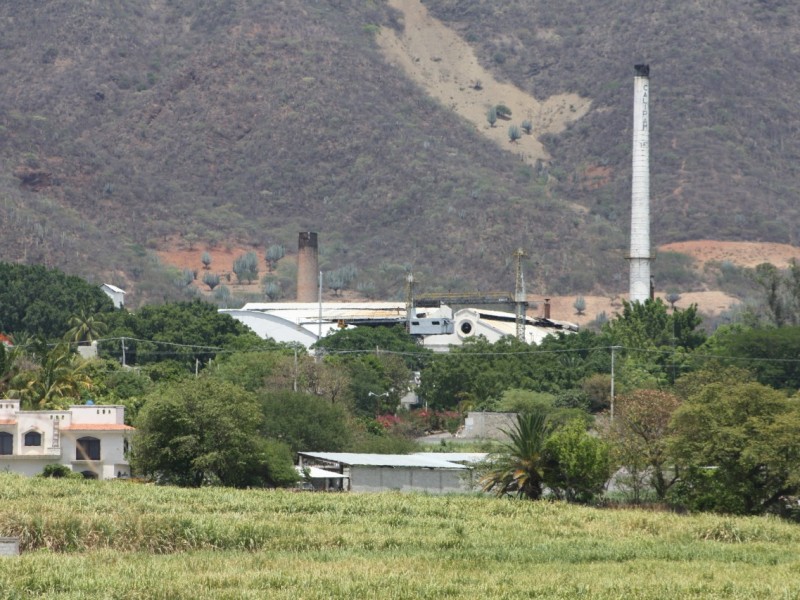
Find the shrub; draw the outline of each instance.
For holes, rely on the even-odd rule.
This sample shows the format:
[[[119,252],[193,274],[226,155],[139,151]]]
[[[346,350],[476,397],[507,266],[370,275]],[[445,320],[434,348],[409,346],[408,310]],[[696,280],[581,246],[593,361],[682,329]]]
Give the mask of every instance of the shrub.
[[[218,274],[208,272],[203,275],[203,283],[207,285],[211,291],[220,284],[220,278]]]
[[[50,464],[45,466],[40,476],[48,478],[63,478],[82,479],[82,474],[73,472],[70,468],[65,465],[59,464]]]
[[[497,104],[495,108],[498,118],[507,119],[511,117],[512,113],[511,109],[507,106],[502,104]]]
[[[233,270],[237,277],[237,279],[240,283],[245,280],[249,283],[258,278],[258,260],[256,255],[253,251],[248,253],[241,255],[234,261]]]

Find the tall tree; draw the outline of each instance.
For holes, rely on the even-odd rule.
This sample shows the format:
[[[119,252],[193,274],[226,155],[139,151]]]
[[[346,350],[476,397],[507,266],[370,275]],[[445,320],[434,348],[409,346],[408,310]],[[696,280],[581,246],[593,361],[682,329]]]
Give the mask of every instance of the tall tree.
[[[654,390],[636,390],[617,398],[615,406],[615,418],[610,427],[609,436],[617,462],[626,468],[632,478],[641,477],[654,491],[659,500],[665,499],[667,492],[677,479],[678,473],[672,466],[668,452],[668,429],[672,415],[680,405],[679,397],[666,392]]]
[[[251,329],[227,315],[219,313],[214,305],[198,300],[190,302],[181,302],[144,306],[135,313],[121,311],[108,315],[109,336],[117,338],[127,338],[124,343],[126,364],[137,365],[160,362],[169,359],[177,360],[193,370],[197,360],[203,366],[216,356],[219,349],[234,350],[275,347],[274,343],[260,339]],[[121,360],[122,343],[101,347],[102,354]]]
[[[800,354],[800,326],[785,326],[777,328],[760,328],[756,329],[738,328],[730,328],[715,334],[713,348],[717,356],[724,357],[718,359],[719,363],[746,367],[760,383],[779,389],[794,390],[800,389],[800,363],[797,359]]]
[[[589,503],[597,494],[601,493],[610,476],[611,466],[609,447],[605,441],[587,431],[585,422],[580,419],[574,419],[554,431],[548,438],[545,444],[545,466],[543,472],[545,485],[557,498],[572,502]]]
[[[630,389],[661,385],[674,380],[689,364],[689,354],[705,342],[706,336],[699,328],[702,321],[697,312],[697,305],[692,305],[686,309],[676,309],[670,312],[667,305],[658,298],[640,303],[623,302],[623,312],[614,319],[606,323],[603,328],[613,345],[620,346],[620,381]]]
[[[215,483],[237,487],[256,485],[283,485],[295,482],[298,476],[290,473],[291,455],[287,452],[277,452],[273,442],[267,442],[260,434],[263,418],[255,396],[239,387],[227,382],[205,378],[200,378],[169,387],[150,397],[142,409],[136,422],[137,430],[131,464],[138,473],[166,482],[195,487]],[[274,480],[275,473],[282,473],[283,479]]]
[[[95,315],[89,314],[86,310],[82,309],[79,313],[70,317],[69,322],[70,327],[65,336],[68,341],[88,344],[99,339],[108,332],[108,327],[106,323],[102,321]]]
[[[41,364],[18,374],[11,383],[15,388],[12,393],[20,396],[24,407],[31,409],[62,409],[80,399],[83,392],[91,388],[92,382],[86,372],[87,363],[71,352],[67,344],[62,343],[52,348],[41,360]]]
[[[758,514],[781,505],[783,498],[800,493],[800,446],[797,442],[800,431],[800,402],[759,383],[743,383],[732,386],[716,383],[706,386],[677,409],[672,420],[673,435],[670,440],[670,452],[681,469],[681,480],[676,486],[676,498],[693,508],[745,514]]]
[[[77,277],[67,275],[57,270],[49,270],[41,266],[34,266],[0,263],[0,332],[17,334],[24,333],[41,336],[46,339],[61,339],[70,327],[69,317],[83,311],[91,315],[110,313],[114,310],[112,301],[98,286],[92,285]]]
[[[293,451],[342,451],[347,449],[352,439],[347,413],[340,404],[332,404],[323,398],[311,394],[286,391],[278,392],[270,391],[261,394],[261,407],[265,418],[261,429],[265,436],[278,439],[288,444]]]

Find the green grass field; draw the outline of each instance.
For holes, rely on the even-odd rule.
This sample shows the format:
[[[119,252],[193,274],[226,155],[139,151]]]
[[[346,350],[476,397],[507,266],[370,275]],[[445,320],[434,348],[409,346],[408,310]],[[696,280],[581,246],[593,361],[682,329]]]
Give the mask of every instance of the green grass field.
[[[504,500],[486,497],[385,494],[327,494],[278,491],[208,489],[191,490],[118,482],[92,482],[28,479],[0,473],[0,536],[19,536],[22,556],[0,558],[0,597],[5,598],[371,598],[800,598],[800,527],[774,518],[736,518],[714,515],[691,516],[628,510],[602,510],[555,503]]]

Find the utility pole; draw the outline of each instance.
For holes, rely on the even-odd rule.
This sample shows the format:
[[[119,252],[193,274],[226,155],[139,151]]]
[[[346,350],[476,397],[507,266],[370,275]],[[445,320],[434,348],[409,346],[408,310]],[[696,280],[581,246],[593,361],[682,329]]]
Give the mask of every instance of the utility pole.
[[[414,317],[413,313],[414,311],[414,277],[412,272],[409,272],[406,279],[407,286],[406,287],[406,329],[409,333],[411,329],[411,322]]]
[[[319,270],[318,289],[318,337],[317,344],[321,341],[322,335],[322,317],[323,313],[322,304],[323,276],[323,272]],[[320,362],[322,357],[322,351],[318,344],[316,354],[316,362]]]
[[[516,323],[516,336],[519,341],[526,342],[525,332],[527,302],[522,264],[522,258],[527,256],[522,248],[518,248],[514,253],[516,261],[515,303]]]
[[[293,376],[293,392],[297,392],[298,367],[298,356],[297,347],[294,350],[294,362],[293,367],[294,365]]]
[[[610,397],[610,420],[612,424],[614,420],[615,398],[615,350],[620,349],[620,346],[611,346],[611,374]]]

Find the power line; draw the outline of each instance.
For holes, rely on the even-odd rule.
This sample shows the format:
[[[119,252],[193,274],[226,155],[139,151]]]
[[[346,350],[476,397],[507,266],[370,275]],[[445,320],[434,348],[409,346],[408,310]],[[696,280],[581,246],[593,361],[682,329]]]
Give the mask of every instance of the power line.
[[[445,359],[449,360],[479,357],[519,357],[558,354],[606,352],[611,353],[613,349],[630,353],[640,353],[673,356],[679,353],[671,349],[642,348],[613,345],[576,348],[542,350],[538,349],[501,351],[475,351],[465,350],[453,352],[433,352],[427,349],[416,351],[404,351],[379,348],[379,354],[413,357],[428,360]],[[211,352],[219,354],[278,352],[285,353],[292,349],[288,347],[232,349],[222,347],[172,342],[160,340],[153,340],[124,336],[94,340],[99,344],[124,341],[129,341],[189,350],[197,352]],[[700,353],[689,351],[682,355],[687,359],[694,359],[762,363],[800,364],[800,358],[747,357]],[[375,347],[370,349],[347,349],[325,350],[325,355],[367,355],[376,353]],[[144,350],[148,355],[165,356],[186,356],[186,353],[154,350]],[[36,346],[29,343],[15,347],[23,349]],[[47,343],[45,347],[55,347],[60,343]],[[66,342],[71,346],[81,344],[78,342]],[[681,368],[687,368],[684,364]]]

